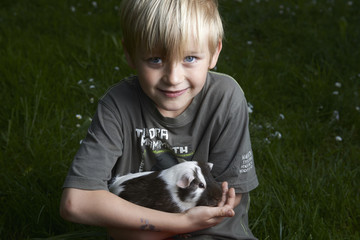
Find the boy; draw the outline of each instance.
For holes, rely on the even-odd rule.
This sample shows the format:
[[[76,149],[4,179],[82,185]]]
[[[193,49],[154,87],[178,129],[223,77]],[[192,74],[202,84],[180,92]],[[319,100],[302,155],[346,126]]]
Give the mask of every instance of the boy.
[[[247,214],[249,203],[248,192],[255,188],[258,184],[253,161],[248,126],[247,104],[243,92],[236,82],[228,76],[207,71],[215,66],[222,47],[223,29],[215,0],[127,0],[122,2],[121,22],[124,50],[129,65],[137,71],[137,75],[124,80],[111,88],[99,102],[98,107],[87,135],[75,157],[64,184],[64,190],[61,205],[61,214],[65,219],[80,223],[106,227],[113,239],[162,239],[189,232],[192,239],[254,239],[247,223]],[[218,182],[223,182],[223,199],[218,207],[196,207],[182,214],[167,213],[145,208],[128,202],[108,192],[107,183],[115,175],[134,172],[165,169],[177,163],[178,157],[186,160],[207,161],[214,163],[212,173]],[[228,191],[227,184],[231,187]]]

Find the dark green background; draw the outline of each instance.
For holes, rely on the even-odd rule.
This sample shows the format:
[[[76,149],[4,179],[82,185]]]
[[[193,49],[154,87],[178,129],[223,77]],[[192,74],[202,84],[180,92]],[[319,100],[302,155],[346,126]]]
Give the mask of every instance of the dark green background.
[[[220,8],[224,21],[226,37],[217,70],[232,75],[240,83],[253,110],[250,116],[250,124],[255,160],[260,186],[251,193],[250,226],[254,234],[260,239],[359,239],[360,214],[359,175],[360,139],[359,135],[360,111],[360,5],[359,1],[323,0],[282,1],[278,0],[220,0]],[[0,175],[0,239],[48,238],[61,239],[102,239],[105,232],[101,229],[79,225],[66,222],[59,217],[58,210],[62,184],[73,156],[79,146],[79,142],[85,135],[98,98],[113,84],[132,73],[123,56],[118,18],[119,1],[109,0],[96,2],[85,0],[48,1],[42,0],[1,0],[0,5]]]

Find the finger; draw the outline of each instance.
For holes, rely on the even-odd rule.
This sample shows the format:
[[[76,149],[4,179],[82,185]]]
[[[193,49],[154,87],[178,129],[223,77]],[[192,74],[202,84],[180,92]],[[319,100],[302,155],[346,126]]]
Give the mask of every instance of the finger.
[[[217,211],[216,217],[233,217],[235,214],[234,210],[232,208],[225,206],[220,208],[219,207],[218,213]]]
[[[236,196],[234,188],[230,188],[228,191],[226,202],[225,206],[227,206],[231,208],[234,208],[235,206]]]
[[[222,207],[213,207],[208,209],[209,219],[208,217],[208,222],[211,223],[211,222],[217,224],[222,221],[225,217],[233,217],[235,214],[234,210],[228,206],[224,206]]]
[[[222,186],[223,192],[227,192],[228,190],[228,182],[224,181],[222,184]]]
[[[225,205],[227,199],[228,189],[228,184],[226,181],[222,183],[222,198],[220,203],[219,201],[218,207],[221,207]]]

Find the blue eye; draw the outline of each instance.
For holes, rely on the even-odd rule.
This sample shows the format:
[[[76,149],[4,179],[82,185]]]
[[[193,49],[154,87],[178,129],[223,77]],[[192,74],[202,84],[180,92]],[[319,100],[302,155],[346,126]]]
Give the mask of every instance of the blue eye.
[[[184,61],[188,63],[192,63],[195,62],[196,58],[197,57],[191,56],[186,56],[184,59]]]
[[[162,63],[162,59],[159,57],[152,57],[154,58],[149,58],[148,61],[153,64],[161,64]]]

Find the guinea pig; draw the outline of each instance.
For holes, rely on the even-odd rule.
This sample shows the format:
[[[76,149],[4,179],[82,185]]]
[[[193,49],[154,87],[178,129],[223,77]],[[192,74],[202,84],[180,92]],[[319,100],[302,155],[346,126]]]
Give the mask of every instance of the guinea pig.
[[[179,212],[183,212],[195,206],[216,206],[221,201],[222,195],[222,189],[220,184],[215,181],[210,172],[213,165],[212,163],[202,163],[194,161],[186,161],[175,165],[167,169],[159,171],[153,171],[130,174],[115,177],[109,185],[109,191],[124,199],[139,205],[150,208],[162,211],[175,213]]]

